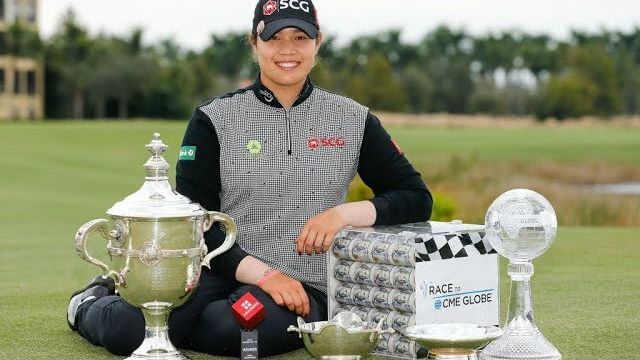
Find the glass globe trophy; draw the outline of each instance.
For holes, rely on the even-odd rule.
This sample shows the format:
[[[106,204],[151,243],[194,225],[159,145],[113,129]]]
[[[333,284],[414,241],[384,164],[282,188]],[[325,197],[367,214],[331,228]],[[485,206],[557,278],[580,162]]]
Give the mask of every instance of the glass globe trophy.
[[[557,349],[547,340],[534,323],[530,283],[530,279],[534,272],[532,260],[540,256],[551,246],[557,232],[557,219],[553,207],[543,196],[533,191],[524,189],[517,189],[503,193],[492,203],[487,212],[485,221],[486,235],[493,248],[501,255],[509,259],[508,273],[511,278],[511,291],[507,318],[503,331],[503,336],[492,342],[481,352],[480,359],[487,360],[523,359],[532,360],[560,360],[561,356]]]

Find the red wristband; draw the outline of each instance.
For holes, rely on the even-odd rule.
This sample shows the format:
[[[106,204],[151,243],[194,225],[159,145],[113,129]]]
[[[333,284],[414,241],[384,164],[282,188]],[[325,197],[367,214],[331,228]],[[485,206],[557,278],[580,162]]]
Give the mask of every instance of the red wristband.
[[[265,272],[265,273],[257,282],[257,286],[261,286],[269,279],[278,274],[282,274],[281,273],[279,270],[275,269],[270,269]]]

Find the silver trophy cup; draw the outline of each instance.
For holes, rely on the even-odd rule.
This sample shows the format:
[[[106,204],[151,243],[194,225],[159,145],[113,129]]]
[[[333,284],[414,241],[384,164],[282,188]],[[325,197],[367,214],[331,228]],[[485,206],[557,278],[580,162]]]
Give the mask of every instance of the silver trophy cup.
[[[234,220],[226,214],[206,210],[171,189],[167,176],[169,165],[161,155],[168,147],[160,140],[159,134],[154,134],[152,142],[145,147],[153,154],[144,166],[147,172],[143,186],[136,192],[116,204],[106,212],[111,219],[96,219],[86,223],[78,231],[75,237],[75,247],[80,258],[101,268],[106,276],[114,277],[117,290],[124,300],[141,309],[145,319],[145,337],[143,343],[128,359],[188,359],[170,342],[168,334],[168,318],[171,310],[185,303],[196,288],[203,265],[208,267],[212,258],[226,251],[233,245],[237,232]],[[107,240],[107,253],[111,259],[110,266],[91,256],[87,251],[87,239],[91,233],[98,233]],[[202,236],[216,222],[221,222],[226,229],[226,238],[221,246],[209,253]]]

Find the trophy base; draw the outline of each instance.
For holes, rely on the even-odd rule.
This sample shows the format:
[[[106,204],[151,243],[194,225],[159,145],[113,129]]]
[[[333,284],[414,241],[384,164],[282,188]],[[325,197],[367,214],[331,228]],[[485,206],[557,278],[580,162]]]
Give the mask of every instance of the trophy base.
[[[449,351],[442,351],[434,350],[430,350],[427,358],[429,360],[478,360],[477,354],[475,350],[463,349],[446,349]]]
[[[516,317],[504,330],[504,335],[491,343],[482,350],[480,356],[480,360],[516,360],[520,359],[533,360],[560,360],[561,356],[557,349],[549,342],[534,324],[527,319],[520,317]]]
[[[170,341],[168,334],[168,327],[165,326],[161,327],[146,327],[145,332],[145,338],[142,344],[135,350],[131,356],[124,360],[189,360],[190,358],[179,351],[177,349]]]
[[[190,358],[178,351],[168,353],[157,353],[137,354],[133,354],[129,357],[124,360],[190,360]]]

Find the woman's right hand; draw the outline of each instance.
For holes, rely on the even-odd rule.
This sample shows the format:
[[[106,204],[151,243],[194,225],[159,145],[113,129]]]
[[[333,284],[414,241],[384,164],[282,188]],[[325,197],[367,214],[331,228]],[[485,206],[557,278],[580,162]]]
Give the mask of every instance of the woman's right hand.
[[[292,278],[281,273],[272,276],[259,286],[262,290],[272,297],[273,300],[280,306],[286,307],[291,311],[303,317],[308,317],[310,310],[310,306],[307,294],[300,281]]]

